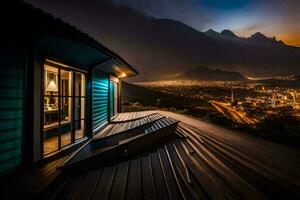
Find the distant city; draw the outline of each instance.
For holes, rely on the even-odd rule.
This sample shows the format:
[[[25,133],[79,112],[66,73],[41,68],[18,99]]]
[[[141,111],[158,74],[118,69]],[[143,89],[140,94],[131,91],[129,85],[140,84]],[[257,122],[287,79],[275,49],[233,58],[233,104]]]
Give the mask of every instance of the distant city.
[[[227,81],[180,81],[165,81],[142,83],[138,84],[156,90],[177,96],[185,97],[195,100],[204,100],[210,103],[222,114],[233,121],[245,124],[254,124],[264,119],[269,116],[285,114],[294,115],[292,116],[300,117],[300,89],[294,88],[281,87],[261,82],[253,81],[242,82],[234,81],[233,82]],[[281,77],[280,80],[291,80],[293,77]]]

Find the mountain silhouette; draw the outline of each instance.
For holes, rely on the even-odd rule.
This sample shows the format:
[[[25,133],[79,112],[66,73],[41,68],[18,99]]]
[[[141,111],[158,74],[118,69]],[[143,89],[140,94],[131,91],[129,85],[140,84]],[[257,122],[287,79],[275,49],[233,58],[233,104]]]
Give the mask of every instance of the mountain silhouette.
[[[271,38],[266,37],[266,36],[259,32],[258,32],[254,34],[249,38],[247,38],[245,39],[255,44],[264,45],[274,45],[285,46],[284,42],[282,41],[277,41],[275,37]]]
[[[77,0],[70,0],[66,1],[54,0],[50,2],[36,1],[32,1],[34,5],[47,11],[82,30],[90,35],[120,55],[136,68],[142,74],[133,80],[154,80],[165,79],[188,70],[192,66],[207,66],[229,71],[238,71],[248,76],[271,76],[295,74],[300,74],[300,48],[286,45],[282,42],[278,41],[274,38],[269,38],[260,33],[256,33],[248,38],[239,37],[229,30],[225,30],[220,33],[212,30],[206,32],[202,32],[188,26],[176,20],[164,19],[159,19],[147,16],[127,7],[122,6],[118,6],[107,0],[96,1],[92,0],[85,2]]]
[[[274,37],[270,38],[266,36],[259,32],[256,33],[247,38],[237,36],[237,35],[230,30],[224,30],[220,33],[214,30],[210,29],[208,31],[204,32],[206,35],[213,39],[218,40],[224,42],[232,42],[239,43],[245,45],[250,45],[273,46],[286,46],[284,42],[279,40],[278,42],[276,39],[276,37]]]
[[[228,30],[224,30],[220,33],[223,35],[234,38],[238,38],[239,37],[235,35],[232,31]]]
[[[237,72],[220,70],[221,69],[213,69],[203,66],[198,66],[198,67],[190,69],[176,77],[177,79],[188,80],[193,80],[218,81],[244,81],[249,80],[246,78],[241,74]]]

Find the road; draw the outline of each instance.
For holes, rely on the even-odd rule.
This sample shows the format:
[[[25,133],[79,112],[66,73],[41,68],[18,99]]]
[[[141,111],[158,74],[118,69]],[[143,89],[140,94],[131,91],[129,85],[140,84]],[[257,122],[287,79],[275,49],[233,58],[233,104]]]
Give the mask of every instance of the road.
[[[209,152],[213,152],[216,150],[221,152],[219,160],[222,163],[235,173],[239,174],[240,177],[248,182],[250,182],[261,191],[269,190],[268,193],[273,193],[276,198],[283,194],[288,196],[281,197],[284,199],[300,199],[300,150],[295,149],[250,136],[246,134],[224,128],[220,126],[201,121],[197,119],[179,114],[163,111],[159,111],[160,114],[179,120],[190,129],[199,134],[203,141],[203,144]],[[292,191],[298,195],[292,197],[288,195],[288,191]],[[244,172],[239,172],[242,166]],[[282,190],[277,188],[285,188]],[[261,177],[258,180],[257,177]]]
[[[212,101],[210,103],[220,112],[224,114],[224,115],[230,119],[239,123],[246,124],[255,124],[255,122],[247,117],[242,113],[238,111],[233,109],[233,108],[228,105],[222,102]]]

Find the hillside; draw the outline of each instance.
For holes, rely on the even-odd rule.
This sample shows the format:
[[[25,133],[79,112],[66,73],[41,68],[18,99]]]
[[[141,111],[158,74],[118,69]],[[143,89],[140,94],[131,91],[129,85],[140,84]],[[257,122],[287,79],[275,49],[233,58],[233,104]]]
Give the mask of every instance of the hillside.
[[[178,110],[186,109],[186,108],[190,107],[201,106],[212,108],[212,106],[207,101],[201,100],[192,100],[181,96],[177,96],[163,92],[155,90],[141,86],[125,82],[122,82],[122,104],[127,103],[132,103],[139,102],[141,105],[146,106],[150,106],[168,108],[174,108]]]

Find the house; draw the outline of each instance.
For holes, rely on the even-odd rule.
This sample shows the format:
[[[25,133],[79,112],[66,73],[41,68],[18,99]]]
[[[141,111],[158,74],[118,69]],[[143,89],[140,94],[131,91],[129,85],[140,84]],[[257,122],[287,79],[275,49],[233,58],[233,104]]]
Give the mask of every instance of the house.
[[[13,2],[1,7],[9,12],[1,12],[2,27],[0,66],[0,115],[1,119],[0,126],[0,173],[5,173],[21,166],[37,162],[46,158],[80,145],[95,134],[111,120],[121,109],[120,99],[122,78],[134,76],[139,73],[123,59],[119,56],[92,38],[78,30],[74,27],[48,14],[25,3]]]
[[[122,113],[120,102],[122,78],[137,75],[137,71],[120,57],[77,29],[48,14],[23,3],[13,3],[0,7],[10,12],[1,12],[1,21],[0,87],[0,199],[80,199],[267,199],[299,199],[299,181],[293,176],[299,172],[299,155],[278,145],[260,142],[254,138],[183,115],[164,111],[153,111]],[[278,162],[270,148],[276,149],[284,159]]]

